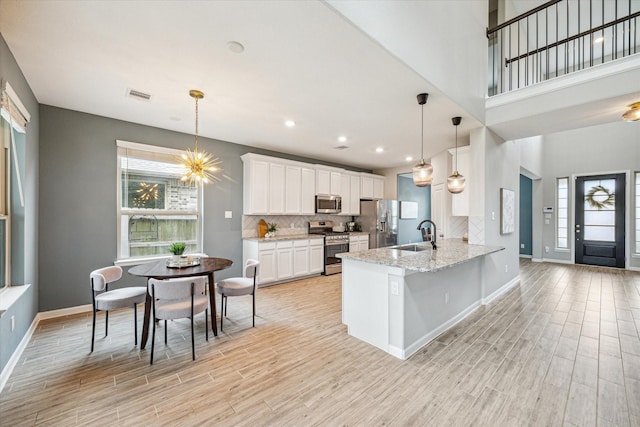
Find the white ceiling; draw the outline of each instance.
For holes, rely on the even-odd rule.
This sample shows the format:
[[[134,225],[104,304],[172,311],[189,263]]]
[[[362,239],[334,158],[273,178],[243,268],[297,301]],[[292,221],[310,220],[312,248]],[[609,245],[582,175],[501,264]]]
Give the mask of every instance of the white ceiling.
[[[192,134],[195,126],[194,100],[187,95],[190,89],[201,89],[206,95],[200,103],[199,135],[211,138],[372,169],[416,163],[420,153],[420,109],[415,96],[422,92],[431,93],[425,109],[425,159],[453,145],[455,131],[450,119],[459,115],[464,118],[459,130],[460,144],[468,144],[468,131],[481,125],[417,74],[322,1],[30,1],[0,0],[0,29],[40,103]],[[128,88],[152,94],[151,102],[140,101],[126,96]],[[230,52],[228,41],[238,41],[246,47],[242,54]],[[284,126],[285,119],[293,119],[297,125],[291,129]],[[340,134],[349,138],[345,144],[336,141]],[[338,145],[348,145],[348,150],[333,149]],[[376,153],[377,146],[385,149],[383,154]],[[406,162],[405,156],[413,156],[413,162]]]

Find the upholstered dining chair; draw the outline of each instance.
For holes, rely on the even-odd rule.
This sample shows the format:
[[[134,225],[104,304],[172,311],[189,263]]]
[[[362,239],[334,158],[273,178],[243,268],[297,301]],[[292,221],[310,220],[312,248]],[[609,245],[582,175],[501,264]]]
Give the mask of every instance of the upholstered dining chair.
[[[91,352],[93,352],[94,348],[96,321],[96,313],[99,311],[105,311],[105,336],[108,336],[108,318],[109,310],[134,306],[134,344],[137,345],[137,304],[145,302],[147,291],[147,287],[127,287],[110,290],[108,288],[109,284],[119,280],[122,276],[122,268],[118,266],[110,266],[95,270],[90,273],[90,281],[92,293],[93,317],[92,329]]]
[[[255,299],[256,283],[260,268],[260,262],[253,259],[248,259],[245,264],[244,271],[244,277],[240,277],[228,278],[218,282],[217,287],[218,292],[221,296],[220,325],[221,332],[223,329],[223,319],[226,314],[228,303],[227,298],[230,296],[252,295],[253,311],[253,327],[255,327]]]
[[[149,284],[153,310],[153,323],[151,347],[150,364],[153,364],[156,324],[158,320],[164,320],[165,344],[167,344],[167,320],[171,320],[183,318],[191,318],[192,360],[195,360],[194,315],[205,311],[205,330],[206,338],[208,342],[208,297],[206,293],[206,277],[187,277],[177,279],[164,280],[150,279]]]

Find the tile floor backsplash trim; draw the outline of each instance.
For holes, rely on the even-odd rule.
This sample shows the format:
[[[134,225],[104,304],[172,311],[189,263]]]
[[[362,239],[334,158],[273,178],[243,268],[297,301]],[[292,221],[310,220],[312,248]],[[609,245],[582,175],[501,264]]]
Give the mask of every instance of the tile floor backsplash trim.
[[[286,235],[293,235],[306,234],[308,231],[308,223],[313,220],[318,221],[333,221],[335,226],[344,225],[351,220],[351,216],[324,215],[323,214],[305,216],[297,215],[243,215],[242,220],[242,238],[253,238],[258,237],[258,223],[262,218],[268,223],[276,223],[278,226],[277,234],[281,236]]]

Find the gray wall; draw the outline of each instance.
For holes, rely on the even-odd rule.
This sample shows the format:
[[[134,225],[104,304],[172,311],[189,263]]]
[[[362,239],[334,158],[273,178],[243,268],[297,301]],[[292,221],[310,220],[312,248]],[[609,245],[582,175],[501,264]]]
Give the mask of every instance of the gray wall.
[[[113,264],[116,254],[116,139],[180,149],[193,146],[194,136],[45,105],[41,105],[41,155],[40,172],[41,176],[40,221],[40,268],[46,283],[40,293],[39,310],[44,311],[91,303],[88,281],[89,273],[94,269]],[[199,147],[213,153],[222,160],[224,181],[204,186],[204,234],[203,249],[207,254],[231,259],[234,263],[232,268],[216,273],[216,279],[241,275],[242,251],[242,154],[252,152],[314,163],[327,163],[205,138],[199,138]],[[144,284],[143,280],[125,274],[123,284]],[[223,219],[226,210],[233,211],[233,219]]]
[[[569,177],[573,174],[581,175],[640,170],[640,122],[626,123],[621,120],[618,122],[547,135],[544,136],[543,173],[543,206],[555,206],[555,193],[556,177]],[[548,246],[550,251],[542,254],[544,258],[573,262],[570,251],[555,251],[555,218],[553,214],[550,223],[542,225],[542,230],[536,230],[534,223],[534,233],[543,232],[543,247]],[[633,197],[627,199],[626,208],[631,220],[627,232],[628,239],[633,239],[634,220]],[[634,258],[627,253],[631,267],[640,268],[640,258]],[[574,219],[570,218],[569,228],[573,227]],[[633,195],[633,187],[628,194]]]
[[[25,228],[24,251],[12,252],[12,258],[24,265],[24,282],[32,285],[29,289],[0,319],[0,370],[3,369],[29,328],[38,311],[38,254],[37,250],[38,240],[38,199],[39,119],[38,104],[35,97],[2,36],[0,34],[0,79],[8,81],[19,97],[31,115],[31,120],[27,127],[27,134],[25,154],[25,176],[24,187],[25,201],[24,224]],[[15,316],[15,330],[11,333],[10,326],[10,316]]]

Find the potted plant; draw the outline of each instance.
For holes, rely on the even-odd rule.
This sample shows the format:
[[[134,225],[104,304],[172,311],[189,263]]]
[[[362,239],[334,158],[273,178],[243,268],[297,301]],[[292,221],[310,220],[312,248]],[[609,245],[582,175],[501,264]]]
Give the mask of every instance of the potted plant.
[[[265,237],[275,237],[277,229],[277,224],[275,223],[268,223],[267,230],[267,234],[266,232]]]
[[[175,261],[179,261],[181,256],[184,252],[186,248],[186,243],[182,242],[173,242],[169,247],[169,252],[173,254],[173,255],[172,259]]]

